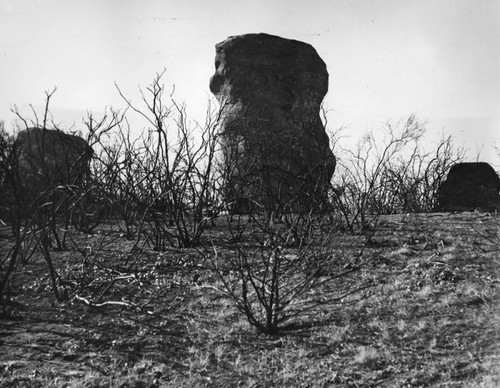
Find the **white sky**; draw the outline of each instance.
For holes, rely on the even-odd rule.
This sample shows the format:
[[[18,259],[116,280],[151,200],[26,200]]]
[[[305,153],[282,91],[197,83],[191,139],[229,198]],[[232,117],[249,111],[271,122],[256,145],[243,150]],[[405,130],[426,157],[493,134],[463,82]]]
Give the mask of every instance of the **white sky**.
[[[45,92],[58,87],[51,104],[55,121],[81,128],[80,119],[87,110],[99,112],[106,106],[120,108],[124,105],[114,86],[115,81],[127,95],[137,99],[138,85],[147,86],[156,73],[166,69],[166,83],[175,84],[177,100],[185,101],[193,119],[202,121],[210,92],[207,84],[214,70],[215,44],[233,35],[255,32],[264,32],[307,42],[313,45],[326,63],[330,76],[329,92],[325,100],[329,112],[329,125],[332,130],[345,125],[354,137],[388,119],[398,120],[414,113],[428,122],[429,131],[437,135],[444,129],[457,138],[455,143],[469,147],[471,158],[476,158],[476,150],[482,150],[480,158],[500,167],[496,152],[490,147],[495,140],[500,145],[500,0],[162,0],[0,0],[0,118],[9,126],[13,119],[10,108],[15,103],[23,112],[30,103],[41,111]]]

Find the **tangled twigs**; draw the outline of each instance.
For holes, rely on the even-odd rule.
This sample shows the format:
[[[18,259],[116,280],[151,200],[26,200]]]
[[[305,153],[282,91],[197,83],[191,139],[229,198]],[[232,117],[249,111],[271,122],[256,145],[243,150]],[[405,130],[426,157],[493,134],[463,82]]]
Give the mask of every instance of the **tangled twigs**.
[[[148,302],[140,306],[134,303],[126,301],[107,301],[98,303],[78,295],[75,295],[75,299],[89,306],[98,308],[111,305],[129,307],[133,307],[144,311],[148,314],[152,315],[153,313],[152,311],[148,310],[145,309],[145,306],[150,303]]]

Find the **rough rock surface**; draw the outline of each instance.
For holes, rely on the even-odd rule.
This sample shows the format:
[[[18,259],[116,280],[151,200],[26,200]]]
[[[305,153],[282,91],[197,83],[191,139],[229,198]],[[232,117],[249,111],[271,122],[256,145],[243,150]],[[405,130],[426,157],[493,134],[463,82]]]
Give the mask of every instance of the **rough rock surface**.
[[[221,105],[221,142],[223,146],[225,164],[228,171],[227,187],[229,200],[234,200],[236,212],[243,212],[258,208],[269,210],[293,210],[317,208],[324,205],[328,183],[334,171],[336,162],[329,145],[329,140],[320,117],[320,105],[328,89],[328,76],[326,65],[312,46],[302,42],[265,34],[248,34],[231,37],[216,45],[215,72],[210,81],[210,89]]]
[[[446,180],[440,185],[439,196],[439,209],[447,211],[460,211],[477,209],[491,211],[496,210],[500,210],[500,179],[496,172],[488,163],[482,162],[474,163],[459,163],[451,167]]]
[[[15,141],[15,150],[17,157],[19,179],[21,184],[29,191],[38,192],[61,185],[72,184],[79,184],[84,177],[89,173],[89,162],[93,151],[86,141],[80,137],[59,131],[40,128],[29,128],[20,132]]]

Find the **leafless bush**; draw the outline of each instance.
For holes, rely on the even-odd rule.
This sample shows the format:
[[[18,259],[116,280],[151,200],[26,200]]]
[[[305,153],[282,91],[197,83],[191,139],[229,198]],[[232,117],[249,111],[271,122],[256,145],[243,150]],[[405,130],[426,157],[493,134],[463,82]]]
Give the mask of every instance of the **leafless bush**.
[[[0,203],[0,222],[4,224],[10,217],[11,210],[9,204],[9,196],[10,192],[8,185],[12,178],[13,170],[13,159],[12,161],[14,138],[5,129],[3,122],[0,122],[0,195],[2,199]]]
[[[32,107],[34,120],[26,119],[16,110],[21,128],[41,128],[41,137],[35,139],[33,145],[41,162],[31,162],[29,173],[21,178],[19,160],[24,156],[11,138],[3,130],[0,144],[1,188],[6,194],[9,219],[15,238],[14,247],[7,252],[0,265],[2,271],[0,292],[5,297],[13,268],[36,251],[45,259],[55,295],[60,300],[65,298],[58,270],[52,263],[51,252],[55,249],[65,249],[68,240],[72,241],[72,226],[88,234],[106,217],[118,213],[124,218],[128,236],[137,238],[136,247],[148,243],[156,250],[164,250],[167,245],[190,247],[200,243],[202,234],[222,207],[220,171],[216,157],[218,138],[216,131],[218,113],[209,106],[207,118],[203,124],[191,123],[187,120],[186,107],[165,96],[165,88],[161,81],[163,73],[158,75],[142,95],[143,108],[138,108],[119,91],[127,103],[130,111],[139,114],[149,124],[145,132],[133,140],[130,129],[124,115],[112,110],[107,110],[101,119],[89,113],[84,122],[88,130],[87,143],[96,150],[91,161],[90,173],[79,179],[73,179],[71,174],[77,163],[71,158],[66,158],[64,162],[58,163],[46,157],[44,147],[48,141],[43,137],[47,129],[59,131],[50,114],[49,102],[55,90],[47,95],[43,119],[39,120],[37,113]],[[38,178],[44,185],[32,184]],[[30,246],[30,252],[24,252],[26,246]]]
[[[51,118],[49,103],[54,91],[47,93],[43,120],[39,120],[37,113],[32,107],[33,119],[26,118],[14,107],[19,120],[19,129],[24,129],[22,140],[19,135],[10,135],[2,130],[0,143],[1,147],[0,168],[3,214],[9,212],[6,222],[10,224],[14,239],[12,247],[7,251],[0,265],[1,274],[0,292],[3,300],[8,293],[10,276],[19,263],[26,264],[27,260],[37,251],[45,260],[55,296],[60,301],[66,297],[60,285],[60,277],[51,257],[51,251],[66,249],[66,243],[71,227],[75,226],[81,230],[88,232],[100,222],[102,216],[93,214],[100,210],[100,198],[95,192],[98,184],[90,179],[88,165],[91,149],[86,141],[77,137],[68,137]],[[92,140],[99,135],[100,127],[90,131],[87,139]],[[68,140],[77,142],[78,147]]]
[[[337,169],[333,181],[332,200],[336,208],[341,213],[348,230],[352,232],[362,231],[369,227],[380,214],[433,211],[436,207],[438,189],[451,165],[463,159],[464,153],[462,149],[456,149],[453,145],[450,137],[442,138],[433,152],[426,152],[422,145],[426,126],[413,115],[406,120],[395,125],[388,121],[380,134],[370,133],[364,136],[354,150],[342,149],[338,159]]]
[[[234,239],[228,252],[214,246],[209,256],[212,267],[222,283],[222,291],[230,297],[252,325],[260,332],[268,334],[276,334],[285,330],[300,326],[305,321],[310,324],[311,315],[317,314],[320,307],[353,302],[363,296],[361,292],[372,285],[360,276],[360,271],[364,265],[362,251],[354,257],[346,255],[338,245],[335,235],[325,217],[310,214],[287,214],[287,222],[271,225],[263,217],[253,216],[251,226],[248,222],[248,216],[240,216],[229,226]]]
[[[172,99],[165,97],[165,87],[162,81],[162,72],[154,80],[144,93],[141,89],[143,108],[138,107],[118,89],[120,94],[128,105],[129,109],[144,118],[148,126],[145,134],[133,142],[126,140],[124,149],[118,151],[122,157],[118,161],[126,166],[116,175],[122,186],[116,190],[120,196],[133,197],[143,208],[139,230],[143,232],[156,250],[164,250],[167,245],[189,247],[199,244],[201,236],[213,217],[218,211],[219,180],[218,175],[216,153],[218,145],[218,136],[216,129],[218,114],[209,106],[205,123],[201,124],[191,124],[187,118],[185,106],[177,103]]]
[[[11,155],[10,179],[7,186],[11,193],[11,210],[20,209],[20,213],[13,216],[12,225],[16,225],[16,220],[36,214],[50,224],[50,234],[59,249],[64,249],[66,235],[71,225],[89,232],[100,222],[99,218],[89,219],[91,202],[98,197],[90,195],[98,186],[91,179],[89,164],[92,154],[92,139],[98,135],[97,130],[89,132],[87,141],[77,136],[65,133],[53,119],[49,107],[51,98],[57,89],[46,94],[45,109],[41,120],[35,109],[31,107],[33,119],[25,118],[15,106],[13,110],[18,118],[17,139],[13,144]],[[43,213],[37,210],[44,208]]]
[[[102,193],[102,197],[106,198],[109,203],[111,218],[118,217],[118,225],[125,230],[127,239],[131,239],[135,236],[137,224],[140,218],[140,211],[145,209],[141,198],[141,183],[144,179],[142,162],[144,158],[144,148],[138,146],[140,139],[131,140],[131,130],[126,120],[120,120],[120,124],[104,134],[94,147],[95,155],[91,165],[93,179],[99,183],[99,189]],[[88,126],[93,127],[93,120],[91,117],[88,121]]]
[[[77,193],[71,209],[72,223],[77,229],[90,234],[103,220],[111,217],[115,208],[116,199],[112,189],[116,179],[117,161],[112,157],[113,149],[107,144],[106,140],[120,132],[122,127],[126,122],[125,114],[111,108],[106,110],[102,116],[97,117],[89,111],[83,121],[87,131],[87,142],[94,150],[90,165],[90,175]]]
[[[416,148],[408,159],[398,158],[386,168],[381,178],[381,191],[377,200],[377,210],[384,214],[429,212],[435,210],[438,205],[438,191],[452,165],[463,160],[464,156],[463,150],[454,148],[450,136],[440,140],[433,153],[424,153],[421,148]]]
[[[249,323],[262,333],[275,334],[310,321],[321,306],[354,302],[365,294],[360,292],[370,287],[370,282],[362,278],[364,263],[362,251],[356,256],[346,255],[339,245],[337,229],[333,228],[324,204],[317,206],[313,192],[310,187],[322,188],[324,177],[318,174],[316,182],[291,176],[291,165],[276,163],[275,155],[269,155],[269,148],[262,145],[258,134],[250,133],[251,139],[256,139],[255,154],[240,160],[240,149],[238,136],[224,148],[229,185],[232,190],[226,197],[236,202],[239,209],[229,220],[227,226],[231,233],[231,240],[227,247],[213,246],[212,252],[206,252],[211,266],[221,282],[221,290],[235,302],[236,306],[246,317]],[[280,153],[284,160],[293,160],[290,146]],[[297,190],[303,183],[303,190]],[[295,190],[290,190],[292,184]]]

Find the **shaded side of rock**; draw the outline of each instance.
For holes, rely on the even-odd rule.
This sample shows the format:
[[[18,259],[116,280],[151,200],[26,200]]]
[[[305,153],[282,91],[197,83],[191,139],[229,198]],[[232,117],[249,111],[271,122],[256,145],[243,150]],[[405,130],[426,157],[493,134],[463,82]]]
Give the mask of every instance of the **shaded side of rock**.
[[[326,201],[326,193],[337,162],[329,146],[329,140],[320,116],[321,103],[328,89],[328,75],[325,64],[313,47],[305,43],[265,34],[248,34],[231,37],[216,45],[215,72],[210,81],[210,89],[221,105],[221,138],[227,175],[226,187],[229,200],[235,203],[235,211],[244,212],[260,208],[278,210],[295,210],[321,207]]]
[[[441,185],[439,191],[439,210],[449,211],[485,210],[488,211],[500,210],[500,178],[493,168],[488,163],[482,162],[476,162],[474,163],[459,163],[451,167],[446,180]]]

